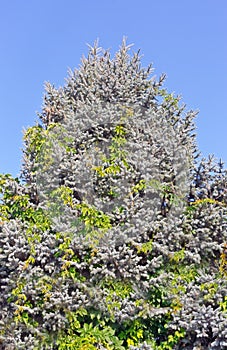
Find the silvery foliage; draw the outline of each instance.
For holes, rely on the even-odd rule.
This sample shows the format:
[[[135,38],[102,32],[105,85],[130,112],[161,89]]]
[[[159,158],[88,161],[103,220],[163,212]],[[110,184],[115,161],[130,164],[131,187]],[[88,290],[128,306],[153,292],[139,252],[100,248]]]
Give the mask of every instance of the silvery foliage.
[[[156,215],[160,207],[160,187],[174,184],[174,191],[176,198],[183,199],[188,191],[188,174],[193,155],[194,139],[188,135],[194,127],[193,120],[195,113],[190,112],[183,117],[183,107],[177,107],[166,99],[159,103],[161,85],[164,77],[160,78],[158,82],[149,77],[152,71],[151,67],[143,70],[140,66],[140,58],[137,52],[131,59],[128,53],[129,47],[124,43],[120,50],[112,61],[108,51],[103,53],[97,46],[91,48],[87,59],[83,57],[81,69],[71,72],[64,88],[56,89],[48,83],[46,87],[47,91],[44,101],[43,112],[40,116],[46,128],[53,122],[58,124],[48,135],[48,140],[44,145],[37,162],[30,154],[26,158],[24,171],[27,175],[27,180],[36,188],[40,202],[51,202],[51,195],[54,189],[61,183],[74,189],[75,196],[80,201],[84,201],[107,213],[113,214],[113,209],[122,205],[129,211],[134,201],[135,210],[139,209],[141,217],[146,212],[150,219]],[[102,179],[98,178],[93,168],[104,164],[103,157],[110,157],[110,147],[113,141],[115,127],[121,125],[125,128],[127,142],[118,150],[124,152],[129,167],[122,165],[123,159],[117,160],[122,169],[118,175],[106,177]],[[133,185],[137,184],[141,179],[147,183],[146,194],[143,199],[131,198],[131,192]],[[116,192],[113,199],[105,193],[111,188]],[[76,150],[75,154],[66,151],[67,146]],[[179,210],[179,201],[177,206],[173,206],[172,210]],[[66,225],[71,225],[69,220]],[[47,162],[46,158],[47,154],[49,158]]]
[[[179,350],[183,348],[190,349],[206,349],[211,350],[226,349],[227,345],[227,339],[226,314],[223,313],[219,305],[227,294],[226,280],[219,278],[213,274],[208,275],[205,271],[201,271],[199,276],[187,286],[187,292],[181,297],[182,307],[179,313],[173,315],[173,320],[169,326],[172,330],[180,328],[179,326],[185,329],[187,333],[185,339],[178,344],[176,348]],[[209,286],[213,286],[214,290],[210,292]],[[208,294],[213,292],[212,297]]]
[[[16,189],[17,193],[28,191],[33,206],[45,210],[52,223],[51,229],[43,233],[40,241],[36,243],[35,263],[23,269],[24,264],[30,253],[26,232],[26,223],[14,218],[2,226],[0,239],[1,279],[1,326],[6,331],[1,339],[0,349],[33,349],[45,333],[54,335],[48,349],[56,349],[54,334],[67,328],[68,323],[63,310],[75,311],[82,307],[99,310],[104,316],[109,314],[106,298],[109,289],[102,287],[102,281],[110,279],[130,281],[133,290],[128,297],[116,300],[119,306],[110,316],[119,324],[136,319],[138,313],[144,311],[145,317],[154,318],[169,312],[169,308],[161,306],[144,310],[146,304],[136,305],[136,300],[146,300],[151,288],[169,288],[173,278],[171,270],[165,269],[176,252],[184,249],[184,261],[189,266],[196,266],[198,273],[197,279],[190,282],[180,281],[186,289],[180,296],[181,310],[173,314],[169,327],[170,331],[184,327],[187,335],[180,345],[195,350],[197,346],[212,350],[226,348],[226,319],[219,305],[226,291],[226,285],[217,276],[219,269],[218,260],[226,238],[226,208],[213,204],[204,209],[185,214],[190,185],[195,186],[195,199],[205,198],[204,191],[211,191],[214,198],[220,188],[226,189],[226,173],[218,172],[213,163],[204,161],[196,168],[194,163],[195,139],[193,133],[195,112],[185,113],[173,97],[162,95],[161,88],[164,77],[157,81],[150,75],[153,70],[141,68],[139,53],[130,56],[128,47],[125,42],[112,60],[108,51],[103,51],[96,46],[90,47],[88,58],[83,58],[80,69],[71,73],[64,87],[57,89],[47,83],[43,109],[40,115],[42,123],[41,130],[49,130],[39,153],[26,151],[29,147],[29,139],[26,143],[23,173],[27,189]],[[84,202],[109,216],[111,220],[111,227],[105,233],[97,231],[97,237],[89,236],[83,223],[79,218],[80,212],[75,206]],[[38,323],[39,327],[27,329],[25,324],[16,324],[12,316],[17,307],[14,300],[8,301],[12,291],[23,281],[22,291],[35,307],[27,310]],[[62,257],[57,254],[65,236],[70,238],[69,248],[73,250],[79,259],[72,264],[83,278],[76,282],[69,278],[60,277],[62,269]],[[67,186],[72,190],[74,206],[65,205],[56,195],[59,186]],[[219,286],[213,297],[207,303],[199,285],[211,280],[216,282]],[[52,283],[52,290],[44,305],[40,306],[39,281],[46,280]],[[111,151],[116,133],[116,129],[119,125],[123,127],[125,140],[118,148],[118,157],[114,158]],[[119,171],[100,176],[95,169],[108,167],[111,156],[114,164],[120,167]],[[147,254],[138,254],[138,248],[152,240],[152,250]],[[168,201],[168,211],[163,214],[161,208],[163,198]],[[147,186],[134,192],[133,188],[142,180]],[[95,245],[95,253],[88,261],[87,252]],[[152,349],[151,345],[144,343],[138,349]],[[175,295],[167,295],[166,300],[170,302]],[[222,199],[227,203],[224,191]],[[12,192],[16,185],[11,183]],[[206,269],[199,272],[200,266]]]

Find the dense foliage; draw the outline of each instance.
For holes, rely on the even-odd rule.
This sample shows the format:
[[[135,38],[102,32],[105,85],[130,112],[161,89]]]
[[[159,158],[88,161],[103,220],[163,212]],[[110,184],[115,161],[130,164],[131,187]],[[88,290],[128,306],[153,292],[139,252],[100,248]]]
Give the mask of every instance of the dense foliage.
[[[34,349],[104,349],[144,349],[163,350],[198,349],[227,350],[227,173],[221,161],[217,162],[212,158],[199,160],[194,131],[195,111],[186,112],[178,97],[168,93],[163,87],[164,75],[158,80],[151,76],[152,68],[142,69],[139,53],[129,55],[129,48],[124,41],[114,58],[97,46],[90,47],[88,57],[83,57],[80,68],[70,73],[64,87],[57,89],[47,83],[40,123],[25,132],[24,162],[21,181],[5,174],[0,176],[1,201],[0,206],[0,309],[0,349],[11,350]]]

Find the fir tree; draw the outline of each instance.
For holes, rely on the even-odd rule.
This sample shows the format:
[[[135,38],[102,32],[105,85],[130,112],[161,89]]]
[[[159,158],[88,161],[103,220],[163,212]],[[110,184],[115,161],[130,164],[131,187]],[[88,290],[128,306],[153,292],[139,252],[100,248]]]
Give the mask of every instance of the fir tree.
[[[212,158],[197,160],[198,154],[194,130],[195,111],[186,112],[178,97],[168,93],[163,87],[165,76],[157,80],[152,74],[152,67],[142,68],[139,51],[131,55],[124,39],[122,45],[113,58],[96,44],[89,48],[88,58],[83,57],[79,69],[70,73],[65,86],[57,89],[48,82],[39,124],[28,129],[25,134],[24,164],[22,171],[23,182],[3,174],[0,181],[2,196],[1,201],[0,269],[1,283],[0,349],[6,349],[172,349],[227,349],[227,343],[226,231],[227,178],[223,163]]]

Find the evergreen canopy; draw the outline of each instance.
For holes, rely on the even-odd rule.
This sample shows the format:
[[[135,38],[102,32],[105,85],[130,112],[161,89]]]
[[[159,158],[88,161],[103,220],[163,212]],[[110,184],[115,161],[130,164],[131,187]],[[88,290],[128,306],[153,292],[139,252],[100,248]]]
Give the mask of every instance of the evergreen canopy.
[[[174,349],[198,349],[223,350],[227,348],[227,258],[226,254],[227,222],[227,173],[221,161],[217,162],[211,157],[199,161],[194,130],[195,111],[186,112],[178,97],[168,93],[163,87],[164,75],[157,80],[152,74],[152,67],[142,68],[139,52],[129,55],[130,46],[124,41],[114,58],[96,44],[89,48],[88,58],[83,57],[79,69],[70,73],[65,86],[57,89],[47,82],[42,111],[39,116],[41,123],[27,129],[24,136],[25,146],[21,181],[8,175],[0,175],[1,202],[0,207],[0,289],[0,349],[109,349],[151,349],[155,350]]]

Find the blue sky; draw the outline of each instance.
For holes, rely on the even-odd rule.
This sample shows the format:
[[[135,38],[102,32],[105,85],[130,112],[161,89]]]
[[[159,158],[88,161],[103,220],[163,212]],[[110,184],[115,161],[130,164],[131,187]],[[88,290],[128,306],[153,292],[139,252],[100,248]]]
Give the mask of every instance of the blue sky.
[[[87,54],[87,43],[92,44],[98,37],[100,46],[110,49],[113,54],[120,46],[123,36],[128,37],[128,43],[134,43],[134,50],[141,49],[143,56],[142,60],[144,67],[152,62],[157,76],[164,72],[168,75],[165,86],[169,91],[181,95],[188,109],[200,110],[196,120],[198,145],[203,155],[213,154],[227,163],[227,85],[227,0],[221,0],[120,0],[8,0],[1,1],[0,22],[0,97],[1,104],[0,117],[1,122],[0,135],[0,173],[19,174],[22,155],[22,130],[35,124],[37,119],[36,112],[41,110],[45,81],[49,81],[57,87],[64,84],[68,69],[78,68],[82,54]]]

